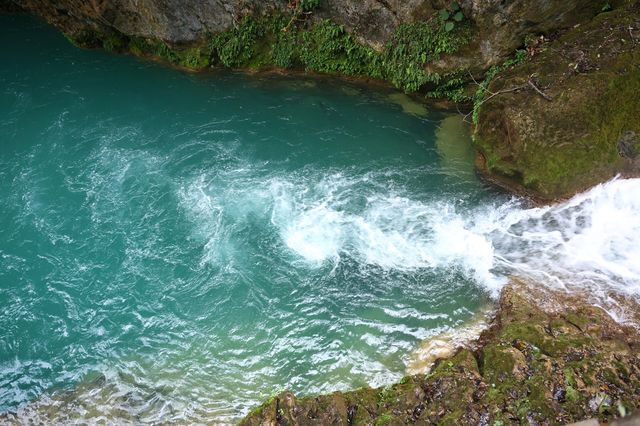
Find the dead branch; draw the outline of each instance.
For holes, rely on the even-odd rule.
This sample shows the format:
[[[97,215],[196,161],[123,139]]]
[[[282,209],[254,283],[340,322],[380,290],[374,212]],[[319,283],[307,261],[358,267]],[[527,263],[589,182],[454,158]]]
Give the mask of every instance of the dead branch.
[[[519,91],[524,89],[528,87],[528,84],[522,84],[524,85],[520,85],[512,87],[508,89],[504,89],[494,93],[490,92],[488,92],[492,94],[486,98],[485,98],[480,102],[479,106],[480,106],[494,97],[499,95],[502,94]],[[463,117],[463,121],[469,123],[471,123],[467,120],[469,116],[473,114],[473,109],[472,111],[468,113]]]
[[[536,86],[536,85],[533,81],[533,75],[529,77],[528,81],[528,85],[532,88],[541,96],[546,100],[548,101],[552,101],[553,99],[552,97],[546,94]]]

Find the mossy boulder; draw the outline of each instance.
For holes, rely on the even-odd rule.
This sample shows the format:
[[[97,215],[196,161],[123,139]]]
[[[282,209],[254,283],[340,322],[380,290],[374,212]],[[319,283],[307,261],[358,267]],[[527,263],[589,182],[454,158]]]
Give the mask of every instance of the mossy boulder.
[[[640,3],[634,2],[602,14],[589,23],[572,29],[553,41],[531,50],[529,59],[501,73],[489,84],[479,109],[474,134],[474,143],[480,154],[479,167],[493,180],[510,188],[543,199],[564,198],[617,175],[640,176],[640,39]]]
[[[630,413],[640,408],[640,334],[637,328],[618,324],[604,311],[591,305],[582,298],[548,290],[536,285],[515,281],[503,290],[495,319],[472,348],[459,349],[453,357],[440,361],[428,375],[406,376],[401,382],[391,386],[300,398],[286,392],[271,399],[242,420],[241,425],[318,425],[493,424],[564,424],[588,418],[610,421],[623,413]],[[639,308],[634,301],[626,301],[635,313]]]

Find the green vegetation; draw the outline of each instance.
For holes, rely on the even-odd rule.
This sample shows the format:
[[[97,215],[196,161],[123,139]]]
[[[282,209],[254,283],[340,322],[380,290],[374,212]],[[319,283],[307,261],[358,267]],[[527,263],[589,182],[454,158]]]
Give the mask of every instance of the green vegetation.
[[[259,20],[250,16],[244,18],[238,27],[214,36],[210,44],[213,61],[227,67],[260,68],[275,66],[282,68],[302,68],[316,72],[369,77],[387,80],[407,92],[415,92],[426,86],[434,88],[432,96],[439,96],[455,91],[457,99],[461,99],[459,88],[461,81],[459,75],[443,76],[425,71],[425,65],[445,53],[453,53],[470,40],[470,27],[463,23],[454,31],[445,29],[445,23],[436,19],[400,25],[381,53],[363,45],[342,27],[329,20],[322,20],[318,22],[296,21],[295,26],[282,14]]]
[[[232,68],[262,69],[275,67],[285,69],[303,69],[314,72],[367,77],[386,80],[407,92],[426,91],[429,97],[446,97],[459,102],[470,100],[462,92],[464,74],[460,72],[443,75],[427,71],[425,65],[445,54],[454,53],[471,39],[471,29],[457,3],[453,3],[449,9],[444,9],[430,20],[403,24],[399,26],[382,51],[377,51],[370,47],[362,44],[343,27],[329,20],[309,19],[320,6],[320,0],[302,0],[293,3],[295,7],[288,13],[279,13],[263,17],[247,15],[232,29],[211,36],[202,45],[185,47],[170,45],[162,41],[135,37],[128,38],[119,34],[91,34],[81,43],[74,39],[74,43],[87,47],[102,47],[106,50],[120,52],[127,51],[140,56],[150,56],[160,58],[172,64],[192,69],[202,69],[212,64]]]
[[[485,75],[485,79],[481,82],[479,84],[473,99],[474,106],[472,116],[473,124],[478,125],[478,117],[480,108],[485,99],[486,90],[493,79],[500,73],[523,62],[526,58],[527,53],[526,50],[517,50],[514,55],[514,56],[508,59],[503,63],[490,68]]]
[[[637,119],[640,109],[640,71],[635,65],[639,59],[637,45],[626,41],[635,17],[636,4],[598,15],[590,22],[563,34],[557,39],[533,46],[528,60],[515,66],[511,62],[497,69],[492,69],[476,94],[474,114],[474,144],[482,155],[482,167],[491,177],[505,186],[545,199],[554,199],[570,196],[618,174],[637,174],[640,143],[640,123]],[[616,40],[615,45],[602,44],[606,40]],[[501,78],[493,78],[498,71]]]
[[[472,34],[468,25],[461,25],[453,31],[447,31],[443,23],[436,20],[400,25],[387,45],[385,50],[381,55],[381,67],[382,77],[392,82],[395,86],[403,89],[408,92],[415,92],[430,82],[434,88],[444,79],[438,74],[428,72],[424,69],[426,64],[438,58],[444,53],[453,53],[469,42]]]
[[[303,12],[310,12],[319,8],[320,6],[320,0],[301,0],[298,7]]]
[[[258,52],[256,48],[257,41],[265,35],[265,28],[251,17],[245,17],[238,27],[216,35],[212,38],[209,45],[212,56],[220,63],[227,67],[239,67],[244,65],[248,65],[251,60],[254,59]]]
[[[439,14],[440,19],[444,22],[444,27],[446,31],[451,31],[455,28],[456,24],[462,22],[464,19],[464,15],[458,3],[454,1],[449,9],[440,9]]]

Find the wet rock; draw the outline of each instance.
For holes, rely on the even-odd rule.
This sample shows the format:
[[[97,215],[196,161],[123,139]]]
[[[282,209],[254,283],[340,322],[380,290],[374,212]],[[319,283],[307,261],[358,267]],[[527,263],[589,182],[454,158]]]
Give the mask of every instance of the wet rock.
[[[566,401],[566,391],[565,389],[561,387],[557,387],[554,391],[553,396],[554,400],[558,401],[558,402],[562,403]]]
[[[631,159],[635,159],[638,155],[640,150],[640,136],[636,132],[630,131],[625,131],[622,135],[618,141],[618,151],[620,155],[625,158]]]

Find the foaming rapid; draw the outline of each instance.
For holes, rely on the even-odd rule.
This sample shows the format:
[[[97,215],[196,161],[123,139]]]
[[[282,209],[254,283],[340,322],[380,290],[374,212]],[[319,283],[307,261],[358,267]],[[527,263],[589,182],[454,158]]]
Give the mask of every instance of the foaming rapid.
[[[480,214],[474,228],[491,240],[496,252],[495,269],[501,274],[514,274],[531,278],[540,283],[567,290],[588,292],[603,299],[611,290],[635,297],[640,297],[640,179],[614,179],[556,205],[541,208],[521,209],[516,202],[506,204],[490,212]]]
[[[367,192],[361,189],[376,178],[371,174],[361,179],[350,179],[338,174],[314,184],[299,176],[296,184],[275,179],[268,183],[273,200],[272,222],[278,226],[282,238],[288,248],[310,263],[319,265],[326,261],[338,264],[343,257],[356,259],[360,264],[375,266],[385,270],[417,270],[423,268],[459,268],[468,276],[495,295],[511,275],[531,279],[537,283],[564,290],[590,293],[595,298],[607,298],[610,291],[640,297],[640,179],[616,179],[598,186],[567,201],[546,207],[526,208],[527,200],[516,199],[500,204],[487,203],[469,211],[464,211],[448,200],[421,202],[384,191],[374,185],[375,191]]]
[[[451,203],[446,201],[436,202],[424,202],[413,200],[384,188],[384,173],[370,173],[362,178],[349,178],[342,175],[333,176],[313,185],[309,185],[308,179],[297,180],[297,184],[276,180],[269,186],[275,202],[271,221],[280,229],[280,233],[287,246],[302,258],[309,262],[319,264],[324,261],[339,262],[343,256],[354,259],[362,265],[376,266],[384,270],[410,271],[425,268],[459,268],[472,278],[494,288],[499,282],[492,273],[494,251],[490,240],[468,228],[468,224]]]

